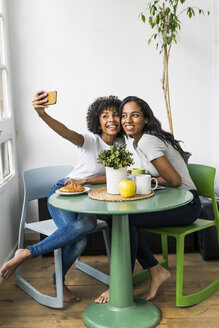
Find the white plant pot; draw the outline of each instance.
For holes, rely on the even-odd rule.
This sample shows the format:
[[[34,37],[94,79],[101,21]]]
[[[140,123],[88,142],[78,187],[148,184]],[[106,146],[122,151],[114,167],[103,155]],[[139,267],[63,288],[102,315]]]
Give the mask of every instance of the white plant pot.
[[[127,168],[123,168],[115,169],[110,167],[106,167],[106,179],[107,189],[107,193],[112,194],[119,194],[119,189],[118,187],[120,182],[127,179]]]

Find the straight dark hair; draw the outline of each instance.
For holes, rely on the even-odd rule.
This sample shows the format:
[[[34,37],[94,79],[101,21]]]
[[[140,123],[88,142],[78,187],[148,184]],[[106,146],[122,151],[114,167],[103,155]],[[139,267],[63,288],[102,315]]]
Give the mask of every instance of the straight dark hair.
[[[185,153],[181,147],[178,140],[176,140],[172,134],[163,130],[160,121],[154,116],[153,112],[148,104],[142,99],[135,96],[129,96],[124,99],[121,103],[119,109],[120,114],[122,117],[122,113],[124,105],[129,102],[135,102],[142,112],[144,117],[148,119],[148,123],[144,125],[143,132],[143,133],[153,135],[157,137],[166,143],[168,143],[172,145],[180,154],[183,158],[186,161],[186,157]]]

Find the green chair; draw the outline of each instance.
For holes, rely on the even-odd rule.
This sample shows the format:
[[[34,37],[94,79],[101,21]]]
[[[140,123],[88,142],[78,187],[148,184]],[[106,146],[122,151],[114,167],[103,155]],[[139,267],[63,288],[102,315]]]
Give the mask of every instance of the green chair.
[[[212,221],[200,218],[195,221],[196,222],[188,226],[156,228],[139,228],[143,231],[147,231],[161,235],[163,259],[161,263],[164,267],[168,267],[168,251],[167,236],[176,237],[176,306],[184,307],[196,304],[202,301],[219,289],[219,279],[217,279],[199,292],[187,295],[183,295],[183,272],[184,250],[184,241],[186,235],[214,226],[216,226],[219,243],[219,215],[214,189],[214,184],[216,169],[212,167],[195,164],[188,164],[189,173],[197,189],[200,196],[211,198],[214,215],[214,220]],[[142,280],[143,272],[133,278],[133,282],[136,283]]]

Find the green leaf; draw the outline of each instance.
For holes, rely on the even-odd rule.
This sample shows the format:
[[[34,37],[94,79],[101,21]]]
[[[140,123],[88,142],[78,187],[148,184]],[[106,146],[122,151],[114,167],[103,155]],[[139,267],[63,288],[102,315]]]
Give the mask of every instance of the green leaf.
[[[172,42],[172,38],[171,37],[167,37],[167,44],[170,44]]]
[[[192,14],[190,6],[187,10],[187,14],[189,17],[190,19],[192,16]]]
[[[152,34],[150,38],[147,42],[150,44],[153,39],[158,41],[155,44],[157,49],[161,52],[166,48],[171,45],[173,40],[176,44],[178,35],[181,30],[181,22],[179,19],[179,15],[184,12],[190,19],[197,14],[210,14],[210,12],[202,9],[190,6],[181,10],[180,8],[180,13],[177,13],[178,7],[185,5],[186,0],[151,0],[147,4],[147,9],[149,14],[149,18],[141,12],[141,18],[144,23],[147,21],[151,27],[156,29],[156,33]],[[165,8],[165,10],[162,9]]]
[[[170,12],[171,11],[169,7],[167,7],[166,10],[166,14],[167,16]]]
[[[114,145],[110,147],[110,150],[105,150],[101,152],[97,158],[98,163],[108,167],[112,167],[116,169],[120,167],[124,167],[129,166],[134,162],[132,157],[132,153],[131,153],[127,150],[126,149],[126,145],[120,145],[116,142]]]

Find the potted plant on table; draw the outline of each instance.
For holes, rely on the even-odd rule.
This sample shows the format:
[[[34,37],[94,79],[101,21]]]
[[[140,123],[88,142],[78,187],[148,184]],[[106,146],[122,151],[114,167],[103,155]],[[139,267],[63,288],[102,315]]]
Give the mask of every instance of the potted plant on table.
[[[126,151],[126,146],[125,144],[121,145],[117,143],[113,143],[115,144],[111,146],[109,150],[103,150],[99,155],[97,159],[98,163],[104,165],[106,168],[106,176],[107,192],[111,194],[119,194],[119,188],[118,190],[119,183],[123,180],[127,179],[127,167],[133,164],[134,162],[132,157],[132,153],[130,153],[127,149]]]

